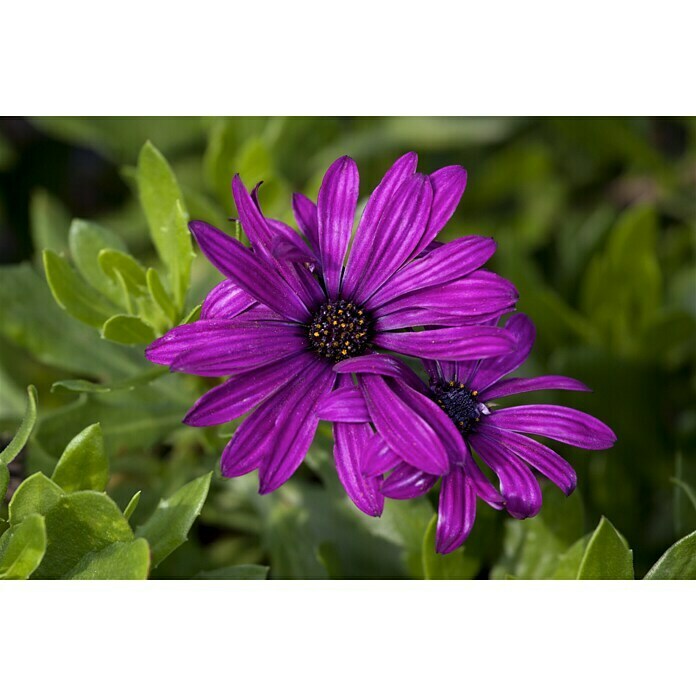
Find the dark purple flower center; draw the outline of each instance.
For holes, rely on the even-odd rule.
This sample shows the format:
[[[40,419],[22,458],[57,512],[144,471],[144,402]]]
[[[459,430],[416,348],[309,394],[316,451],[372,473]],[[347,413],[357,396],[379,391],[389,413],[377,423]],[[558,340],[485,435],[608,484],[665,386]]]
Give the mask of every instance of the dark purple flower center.
[[[480,419],[481,412],[480,403],[477,398],[478,392],[470,390],[462,383],[451,381],[431,381],[430,386],[431,392],[435,400],[447,414],[463,435],[469,434]]]
[[[336,362],[363,354],[369,345],[372,331],[372,323],[368,313],[355,303],[345,300],[336,300],[322,305],[312,318],[308,326],[308,335],[311,347],[320,355]]]

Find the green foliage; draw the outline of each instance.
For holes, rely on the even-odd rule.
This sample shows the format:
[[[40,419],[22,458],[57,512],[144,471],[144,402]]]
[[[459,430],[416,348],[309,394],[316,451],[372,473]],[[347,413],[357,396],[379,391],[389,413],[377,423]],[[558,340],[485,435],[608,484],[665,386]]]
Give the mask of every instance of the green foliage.
[[[609,579],[632,580],[634,577],[632,552],[626,541],[609,521],[603,517],[595,531],[590,538],[581,561],[578,573],[578,579],[605,580]]]
[[[37,393],[34,386],[30,385],[27,389],[28,400],[24,416],[17,432],[9,443],[0,453],[0,499],[4,498],[9,478],[7,471],[7,467],[18,455],[26,444],[31,434],[35,424],[37,415]]]
[[[195,579],[212,580],[263,580],[267,579],[269,568],[265,566],[253,565],[241,565],[237,566],[231,566],[210,571],[202,571],[196,575]]]
[[[179,490],[169,498],[161,500],[152,516],[142,525],[137,530],[137,537],[148,539],[151,549],[153,567],[157,567],[165,558],[186,541],[191,527],[198,516],[207,496],[212,474],[206,474],[191,482]]]
[[[147,579],[150,565],[150,555],[147,542],[143,539],[137,539],[133,541],[121,541],[115,542],[101,549],[87,553],[66,577],[70,579],[91,580],[136,580]]]
[[[696,531],[692,533],[681,539],[668,549],[650,570],[644,578],[651,580],[696,580]]]
[[[85,490],[104,491],[109,478],[108,465],[100,424],[93,424],[79,434],[69,443],[58,462],[51,479],[67,492]]]
[[[7,530],[0,540],[0,580],[15,579],[28,579],[40,564],[44,556],[46,548],[46,531],[44,518],[38,514],[31,514],[20,523]]]

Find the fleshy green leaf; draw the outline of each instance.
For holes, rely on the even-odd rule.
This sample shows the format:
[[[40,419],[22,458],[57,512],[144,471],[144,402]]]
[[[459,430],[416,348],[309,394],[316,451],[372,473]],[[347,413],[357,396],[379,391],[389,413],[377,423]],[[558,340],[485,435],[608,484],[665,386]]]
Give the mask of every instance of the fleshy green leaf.
[[[30,436],[36,421],[37,411],[37,394],[35,386],[31,385],[27,388],[28,400],[24,416],[19,428],[13,438],[4,450],[0,454],[0,468],[4,468],[15,459],[24,447]]]
[[[612,579],[629,580],[634,579],[633,562],[632,553],[626,541],[607,518],[603,517],[589,541],[578,571],[578,579]]]
[[[106,494],[93,491],[80,491],[60,497],[46,513],[45,518],[48,543],[45,556],[34,577],[38,579],[64,578],[79,564],[86,555],[103,549],[116,542],[133,541],[133,533],[127,521],[115,503]]]
[[[57,484],[66,492],[72,492],[80,490],[86,490],[103,491],[108,481],[109,469],[100,425],[98,423],[89,426],[75,437],[67,446],[55,468],[52,479]]]
[[[9,483],[10,477],[8,468],[4,466],[0,466],[0,503],[3,501],[6,495]]]
[[[137,536],[146,538],[150,545],[152,553],[152,566],[155,567],[178,547],[186,541],[189,531],[200,512],[208,493],[212,473],[197,478],[184,486],[169,498],[161,500],[153,515],[141,526],[136,531]]]
[[[22,482],[15,492],[9,504],[9,520],[12,526],[22,522],[25,518],[34,513],[44,515],[65,495],[61,488],[39,471]]]
[[[146,275],[146,280],[149,291],[153,299],[172,324],[176,322],[178,315],[177,311],[163,284],[159,274],[155,268],[148,268]]]
[[[51,388],[51,392],[61,388],[69,391],[85,393],[107,393],[117,391],[127,391],[132,390],[141,385],[147,384],[168,373],[167,367],[155,367],[131,378],[110,383],[111,384],[101,384],[82,379],[68,380],[62,380],[54,383]]]
[[[696,580],[696,531],[679,540],[665,552],[644,577],[648,580]]]
[[[120,289],[114,279],[105,274],[98,261],[100,252],[107,247],[125,251],[125,246],[121,238],[105,228],[92,222],[77,219],[72,222],[70,229],[69,238],[70,251],[74,262],[84,279],[96,290],[103,294],[115,303],[121,304],[122,300]]]
[[[167,267],[174,300],[177,307],[182,310],[189,284],[193,251],[191,237],[187,227],[188,220],[186,211],[183,206],[183,196],[172,170],[163,156],[149,141],[143,147],[139,156],[137,177],[141,203],[147,219],[152,239],[160,257]]]
[[[153,328],[137,317],[127,315],[119,314],[113,316],[104,323],[102,330],[102,335],[105,339],[128,345],[133,345],[148,344],[155,340],[156,336]]]
[[[84,556],[81,560],[65,577],[70,579],[91,580],[143,580],[148,578],[150,559],[149,548],[146,539],[137,539],[130,542],[116,542],[98,551],[91,552]]]
[[[552,578],[555,579],[567,579],[572,580],[577,579],[578,573],[591,535],[587,534],[569,547],[567,551],[560,555],[558,564]]]
[[[195,576],[195,579],[216,580],[266,580],[270,569],[266,566],[254,565],[235,565],[207,571],[202,571]]]
[[[0,539],[0,579],[28,579],[43,560],[46,548],[46,532],[44,518],[37,514],[30,514],[20,524],[12,526]]]
[[[118,273],[122,277],[129,292],[136,296],[141,296],[147,291],[146,274],[145,268],[132,256],[119,250],[106,248],[100,251],[98,255],[98,264],[102,271],[114,282],[118,282]]]
[[[36,259],[40,262],[41,254],[44,249],[50,249],[55,252],[61,254],[68,251],[68,232],[70,224],[70,217],[68,212],[59,200],[44,190],[38,190],[32,193],[30,204],[30,210],[31,232],[33,244],[36,254]]]
[[[43,256],[44,264],[47,280],[56,302],[72,316],[87,324],[99,328],[107,319],[118,311],[114,306],[109,303],[83,280],[72,268],[66,260],[50,250],[45,250]]]
[[[480,567],[479,559],[467,556],[465,547],[456,550],[446,555],[436,553],[435,549],[437,520],[437,515],[434,515],[429,524],[423,539],[423,546],[422,553],[424,578],[431,580],[462,579],[471,579],[475,577]]]
[[[133,496],[125,508],[123,513],[125,518],[129,520],[137,507],[141,496],[141,491],[137,491]]]

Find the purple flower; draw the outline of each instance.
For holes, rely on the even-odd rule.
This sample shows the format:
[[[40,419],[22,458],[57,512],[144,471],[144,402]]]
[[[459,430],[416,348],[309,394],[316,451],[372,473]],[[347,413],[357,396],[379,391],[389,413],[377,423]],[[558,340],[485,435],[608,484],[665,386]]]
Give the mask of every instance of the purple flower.
[[[439,479],[439,467],[433,464],[445,451],[450,471],[442,477],[436,540],[437,552],[449,553],[464,543],[474,524],[477,496],[498,509],[505,507],[512,516],[522,519],[538,514],[542,501],[540,485],[530,467],[546,476],[568,496],[577,485],[574,468],[554,451],[526,435],[543,436],[584,449],[597,450],[611,447],[616,438],[611,429],[594,417],[574,409],[552,405],[528,405],[497,409],[491,402],[505,396],[543,389],[588,391],[587,387],[575,379],[558,376],[502,379],[525,362],[534,342],[535,330],[530,318],[518,313],[507,320],[506,328],[516,340],[516,351],[500,356],[478,360],[423,360],[429,380],[427,385],[404,364],[388,356],[366,356],[353,358],[334,367],[338,373],[357,373],[358,386],[348,385],[321,399],[319,417],[336,422],[359,422],[362,427],[377,431],[366,437],[366,446],[357,456],[362,473],[378,482],[382,495],[398,499],[414,498],[430,490]],[[500,481],[500,491],[491,484],[471,455],[474,450]]]
[[[255,198],[235,175],[232,188],[242,227],[251,243],[251,249],[204,222],[192,222],[190,227],[203,253],[227,279],[212,290],[204,302],[199,321],[177,327],[148,347],[146,357],[175,371],[229,379],[200,398],[184,419],[188,425],[213,426],[238,418],[253,409],[224,450],[221,462],[222,474],[232,478],[259,469],[260,493],[272,492],[289,479],[305,457],[318,425],[317,404],[333,390],[351,385],[351,376],[334,372],[333,366],[347,358],[374,354],[379,348],[421,358],[460,360],[501,355],[513,349],[514,342],[505,330],[484,323],[513,308],[518,294],[508,281],[480,268],[496,250],[491,238],[467,237],[442,245],[433,241],[454,212],[466,185],[466,171],[454,165],[427,175],[416,173],[417,155],[408,152],[393,165],[368,200],[348,254],[358,196],[358,170],[351,158],[340,157],[325,174],[316,205],[298,193],[292,205],[302,236],[282,222],[265,218]],[[371,515],[380,515],[384,500],[377,482],[360,474],[357,456],[372,431],[365,423],[336,423],[334,429],[336,467],[341,481],[358,508]],[[433,471],[444,473],[449,465],[441,446],[432,453]]]

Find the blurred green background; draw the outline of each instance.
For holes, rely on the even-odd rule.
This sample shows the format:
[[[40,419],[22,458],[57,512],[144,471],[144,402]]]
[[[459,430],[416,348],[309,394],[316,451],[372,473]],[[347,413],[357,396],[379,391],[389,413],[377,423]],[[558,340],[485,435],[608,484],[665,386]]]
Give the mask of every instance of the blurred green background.
[[[12,488],[34,470],[50,471],[67,442],[90,422],[101,421],[111,459],[110,493],[123,507],[136,490],[144,491],[138,514],[146,515],[160,497],[215,467],[231,427],[197,430],[180,426],[182,415],[212,381],[172,374],[131,390],[81,394],[50,386],[58,380],[81,378],[108,383],[147,371],[141,347],[118,346],[66,314],[55,302],[46,284],[39,252],[46,247],[70,257],[68,230],[74,217],[98,222],[120,237],[131,253],[145,263],[157,264],[135,189],[135,166],[141,146],[149,139],[166,157],[177,176],[190,215],[234,232],[230,180],[239,171],[248,187],[264,179],[260,195],[265,213],[290,221],[290,192],[302,191],[314,198],[324,170],[337,155],[350,154],[360,167],[362,201],[395,158],[409,149],[419,152],[421,172],[460,162],[469,172],[467,191],[442,238],[478,233],[495,237],[499,249],[490,266],[516,283],[521,295],[519,305],[537,324],[538,339],[524,374],[562,373],[584,380],[593,394],[540,394],[539,399],[577,406],[605,420],[617,432],[618,444],[609,452],[591,453],[558,446],[578,471],[579,489],[567,500],[548,487],[542,516],[518,523],[482,506],[474,532],[459,560],[455,577],[551,577],[568,547],[607,515],[632,546],[639,578],[671,543],[696,527],[693,495],[696,479],[696,118],[0,118],[0,432],[7,440],[21,419],[27,383],[38,385],[40,424],[24,454],[12,466]],[[232,564],[261,563],[270,566],[270,577],[423,577],[434,498],[389,504],[382,520],[366,519],[348,505],[330,465],[330,431],[323,427],[303,469],[280,491],[262,498],[255,494],[255,474],[230,482],[217,477],[191,539],[156,570],[156,577],[187,577]],[[220,277],[199,254],[195,261],[188,305],[193,308]]]

